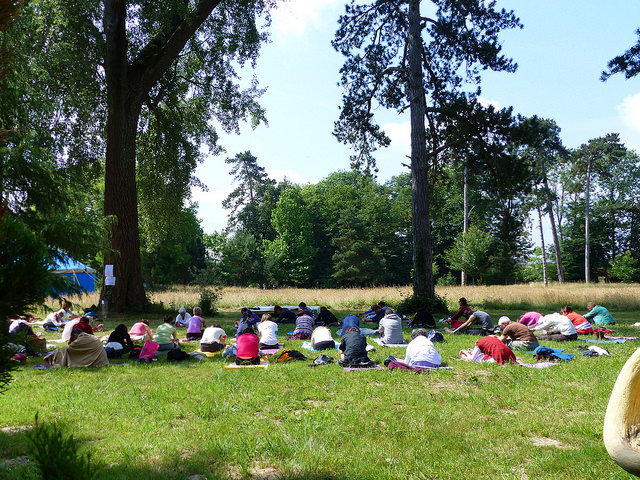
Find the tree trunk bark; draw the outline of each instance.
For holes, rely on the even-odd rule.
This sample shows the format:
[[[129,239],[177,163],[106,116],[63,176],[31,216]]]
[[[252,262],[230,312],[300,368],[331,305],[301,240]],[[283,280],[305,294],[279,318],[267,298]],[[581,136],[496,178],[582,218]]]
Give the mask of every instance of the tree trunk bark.
[[[549,189],[546,171],[546,166],[543,159],[542,167],[543,173],[543,185],[545,190],[546,204],[546,210],[549,215],[552,233],[552,238],[555,252],[557,273],[559,283],[564,283],[564,273],[562,261],[562,258],[555,219],[553,212],[553,206],[549,196]]]
[[[106,36],[105,68],[108,112],[106,134],[104,214],[110,221],[108,236],[111,248],[105,253],[104,264],[113,266],[116,281],[114,287],[103,287],[100,298],[109,301],[109,310],[118,311],[142,308],[147,301],[142,281],[139,233],[136,176],[136,142],[137,124],[141,108],[140,80],[131,77],[127,56],[126,19],[126,2],[122,0],[105,1],[104,25]]]
[[[429,160],[427,155],[425,121],[426,111],[426,102],[423,85],[422,54],[422,46],[420,22],[420,0],[410,0],[409,7],[408,58],[408,91],[410,98],[411,146],[413,248],[413,264],[414,268],[413,291],[415,296],[434,298],[435,293],[432,270],[432,241],[430,229],[428,172]]]
[[[586,178],[585,197],[585,283],[590,283],[590,188],[591,166],[591,161],[589,161]]]
[[[548,287],[548,277],[546,257],[546,249],[544,239],[543,220],[542,213],[541,209],[539,205],[537,205],[537,209],[539,217],[539,226],[541,238],[542,259],[543,279],[544,285]]]
[[[468,232],[468,218],[469,214],[468,207],[468,168],[466,165],[464,168],[464,175],[463,198],[463,233],[465,236]],[[461,286],[467,286],[467,275],[464,269],[461,273]]]

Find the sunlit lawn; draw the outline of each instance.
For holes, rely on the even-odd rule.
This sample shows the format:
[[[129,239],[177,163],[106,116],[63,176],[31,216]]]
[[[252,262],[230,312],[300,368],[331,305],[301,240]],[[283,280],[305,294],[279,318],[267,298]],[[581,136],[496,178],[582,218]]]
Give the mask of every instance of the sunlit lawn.
[[[307,365],[318,353],[301,349],[301,341],[286,343],[287,348],[297,348],[310,358],[307,362],[271,364],[267,370],[227,370],[222,357],[173,365],[163,359],[149,366],[126,360],[114,360],[130,366],[42,371],[31,368],[37,361],[33,360],[16,371],[10,390],[0,397],[0,428],[0,456],[8,461],[27,454],[24,426],[32,425],[37,412],[41,421],[57,421],[81,441],[81,452],[90,452],[92,461],[101,468],[100,478],[118,479],[213,478],[457,479],[476,478],[525,479],[572,479],[633,478],[611,462],[602,443],[602,423],[610,392],[621,365],[640,344],[640,340],[607,345],[612,357],[584,358],[576,348],[584,342],[561,345],[576,356],[573,361],[542,370],[521,367],[472,364],[457,361],[459,349],[472,346],[477,337],[448,335],[445,342],[436,346],[451,369],[421,375],[383,370],[345,372],[335,364],[312,368]],[[613,312],[619,323],[615,330],[623,335],[636,335],[640,330],[630,325],[640,320],[636,312]],[[0,478],[36,478],[32,464],[12,466],[0,465]],[[378,347],[370,356],[380,364],[388,354],[403,358],[403,349]],[[217,319],[228,332],[238,313],[227,310]],[[129,325],[141,317],[110,317],[106,326],[111,329],[122,320]],[[523,311],[488,309],[495,320],[504,313],[516,318]],[[533,355],[521,354],[522,360],[532,362]],[[353,310],[342,309],[335,312],[339,317]],[[284,336],[289,326],[282,325],[279,333]],[[198,344],[187,344],[188,351]]]

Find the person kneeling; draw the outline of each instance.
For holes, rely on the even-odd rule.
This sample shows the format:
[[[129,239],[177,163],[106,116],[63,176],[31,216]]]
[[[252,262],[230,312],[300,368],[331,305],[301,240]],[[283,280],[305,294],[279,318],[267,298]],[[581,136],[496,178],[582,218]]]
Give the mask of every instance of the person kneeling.
[[[205,329],[200,344],[200,352],[216,352],[224,349],[227,336],[225,332],[218,323]]]
[[[237,349],[236,359],[235,363],[238,365],[257,365],[260,363],[259,350],[259,346],[260,340],[251,327],[247,327],[236,339]]]
[[[386,366],[390,369],[414,370],[418,371],[424,368],[440,368],[442,363],[442,358],[431,341],[427,338],[428,334],[427,330],[421,328],[412,330],[411,341],[408,345],[404,361],[398,361],[391,357],[389,362],[385,362]]]
[[[340,344],[339,349],[341,352],[341,359],[337,361],[339,365],[343,367],[371,367],[375,365],[368,357],[366,349],[367,345],[366,337],[360,333],[359,329],[355,327],[349,327],[345,333]]]

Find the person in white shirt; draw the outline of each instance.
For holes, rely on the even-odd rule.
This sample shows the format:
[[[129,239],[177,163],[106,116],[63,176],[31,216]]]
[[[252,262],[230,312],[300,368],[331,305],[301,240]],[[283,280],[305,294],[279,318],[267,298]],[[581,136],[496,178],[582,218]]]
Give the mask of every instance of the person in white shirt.
[[[227,336],[225,332],[218,323],[204,329],[200,343],[200,352],[216,352],[224,349]]]
[[[327,327],[323,326],[319,326],[314,329],[311,338],[311,343],[314,350],[318,350],[335,349],[336,344],[332,336],[331,330]]]
[[[263,314],[260,321],[256,327],[260,335],[259,349],[278,349],[279,345],[277,336],[278,324],[274,322],[271,314]]]
[[[176,317],[175,324],[174,326],[177,328],[181,328],[188,327],[189,321],[191,317],[191,315],[185,310],[187,309],[183,307],[179,309],[179,313]]]
[[[538,340],[547,340],[564,341],[577,340],[578,336],[577,331],[575,327],[569,318],[559,313],[551,313],[540,318],[532,330],[536,331],[541,330],[546,330],[547,332],[538,336]]]
[[[442,364],[442,358],[431,341],[427,338],[428,334],[427,329],[419,328],[413,330],[411,336],[411,342],[408,344],[404,360],[399,361],[392,357],[388,357],[384,364],[390,369],[398,368],[402,370],[413,370],[425,368],[439,368]]]

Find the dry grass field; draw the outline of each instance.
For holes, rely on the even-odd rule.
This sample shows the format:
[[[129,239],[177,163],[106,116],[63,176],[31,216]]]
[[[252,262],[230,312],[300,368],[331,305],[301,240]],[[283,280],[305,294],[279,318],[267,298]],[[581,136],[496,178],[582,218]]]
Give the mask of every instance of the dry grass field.
[[[604,305],[611,310],[622,311],[640,311],[640,284],[595,284],[587,285],[580,283],[550,284],[546,287],[540,283],[514,285],[472,286],[462,287],[458,286],[438,287],[436,293],[446,299],[450,309],[457,308],[457,298],[466,297],[471,305],[486,308],[526,310],[532,309],[544,312],[559,310],[562,305],[573,305],[577,311],[584,310],[589,301]],[[279,304],[284,305],[297,305],[301,300],[310,305],[321,305],[336,309],[360,309],[382,300],[393,306],[411,294],[411,286],[394,286],[389,287],[325,289],[284,288],[275,290],[261,290],[256,288],[226,287],[221,290],[221,297],[218,307],[223,310],[233,310],[246,306]],[[190,308],[198,304],[202,288],[197,286],[175,286],[159,291],[150,291],[148,295],[151,301],[162,305],[168,311],[173,311],[182,306]],[[98,303],[98,293],[70,298],[74,305],[85,307]],[[48,308],[58,308],[58,302],[50,299],[47,303]]]

